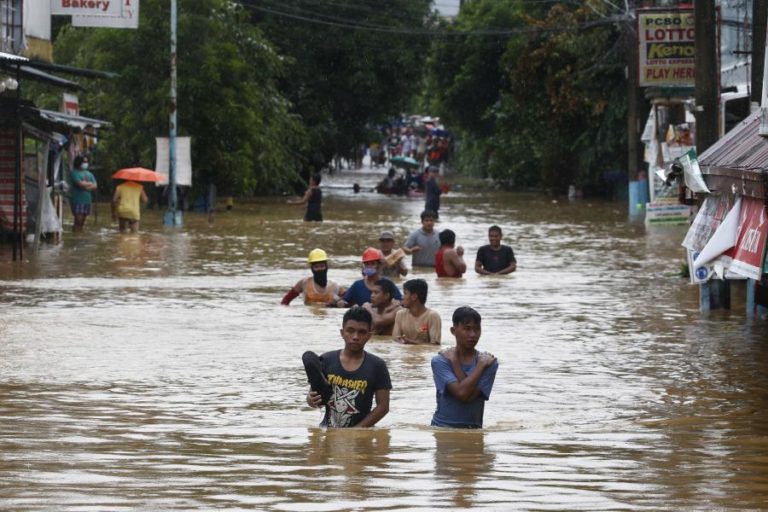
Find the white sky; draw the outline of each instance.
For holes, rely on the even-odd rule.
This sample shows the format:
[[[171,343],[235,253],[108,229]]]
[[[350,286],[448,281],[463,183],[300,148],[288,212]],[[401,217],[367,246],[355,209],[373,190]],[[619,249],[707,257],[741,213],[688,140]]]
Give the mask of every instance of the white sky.
[[[459,6],[460,0],[434,0],[434,4],[436,9],[443,15],[448,16],[452,16],[457,14]]]

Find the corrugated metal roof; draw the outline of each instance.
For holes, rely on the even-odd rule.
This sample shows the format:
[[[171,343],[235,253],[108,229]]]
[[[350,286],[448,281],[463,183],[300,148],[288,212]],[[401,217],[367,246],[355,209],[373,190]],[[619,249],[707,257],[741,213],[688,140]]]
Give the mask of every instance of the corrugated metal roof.
[[[21,65],[19,69],[20,74],[26,78],[60,87],[69,90],[82,90],[83,88],[77,83],[45,72],[28,65]]]
[[[735,127],[698,157],[699,164],[704,173],[716,169],[729,169],[737,171],[751,171],[755,172],[768,171],[768,138],[759,135],[760,115],[759,109]]]
[[[28,62],[29,60],[28,58],[18,55],[2,52],[0,52],[0,60],[11,61]]]
[[[51,122],[60,124],[64,124],[70,127],[82,130],[89,126],[96,128],[109,128],[113,125],[106,121],[98,119],[72,115],[59,112],[41,109],[35,109],[41,117]]]

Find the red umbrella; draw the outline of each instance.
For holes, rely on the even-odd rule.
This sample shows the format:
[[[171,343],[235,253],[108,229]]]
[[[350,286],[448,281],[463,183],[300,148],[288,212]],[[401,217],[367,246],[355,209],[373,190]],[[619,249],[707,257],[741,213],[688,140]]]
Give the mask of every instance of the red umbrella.
[[[133,168],[125,168],[118,171],[111,176],[114,178],[132,181],[147,182],[158,182],[163,181],[163,176],[155,171],[139,167]]]

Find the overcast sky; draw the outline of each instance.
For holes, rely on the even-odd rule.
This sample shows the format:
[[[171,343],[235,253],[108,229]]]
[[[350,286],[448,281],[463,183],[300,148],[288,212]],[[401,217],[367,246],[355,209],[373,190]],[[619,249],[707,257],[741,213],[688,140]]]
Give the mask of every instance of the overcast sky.
[[[458,11],[460,0],[434,0],[434,4],[436,8],[440,11],[440,13],[447,16],[456,15]]]

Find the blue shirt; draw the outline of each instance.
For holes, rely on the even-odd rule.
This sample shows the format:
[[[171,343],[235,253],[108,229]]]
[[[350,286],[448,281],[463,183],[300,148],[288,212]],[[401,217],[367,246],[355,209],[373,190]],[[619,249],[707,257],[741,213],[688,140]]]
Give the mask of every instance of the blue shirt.
[[[342,298],[351,306],[356,305],[362,306],[365,303],[371,301],[371,292],[365,284],[365,279],[361,279],[354,282],[346,292]],[[402,300],[402,294],[395,284],[395,294],[393,298],[398,301]],[[381,278],[387,280],[389,279],[383,278]]]
[[[481,393],[476,399],[469,402],[464,402],[454,397],[448,390],[448,385],[459,380],[454,373],[450,360],[439,354],[432,358],[431,364],[436,390],[437,407],[432,420],[431,426],[462,428],[481,428],[483,423],[484,402],[489,399],[498,366],[498,361],[494,362],[490,367],[486,368],[480,378],[478,385]],[[462,369],[467,376],[477,367],[477,357],[470,365],[461,364]]]

